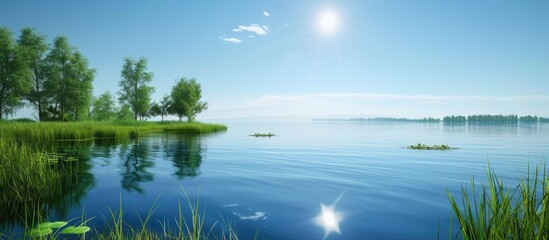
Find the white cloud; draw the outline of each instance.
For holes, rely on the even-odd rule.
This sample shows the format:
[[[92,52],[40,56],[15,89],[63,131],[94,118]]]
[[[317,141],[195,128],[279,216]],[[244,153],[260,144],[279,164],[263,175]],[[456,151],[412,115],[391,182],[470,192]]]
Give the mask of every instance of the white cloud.
[[[270,13],[266,11],[263,11],[263,15],[267,17],[271,16],[270,15]]]
[[[238,44],[242,42],[240,39],[232,37],[227,37],[224,36],[220,37],[221,40],[226,42],[234,44]]]
[[[236,32],[241,32],[245,31],[252,32],[258,35],[266,35],[269,33],[270,33],[269,27],[265,25],[260,26],[259,24],[253,24],[246,26],[240,25],[236,28],[231,31]]]

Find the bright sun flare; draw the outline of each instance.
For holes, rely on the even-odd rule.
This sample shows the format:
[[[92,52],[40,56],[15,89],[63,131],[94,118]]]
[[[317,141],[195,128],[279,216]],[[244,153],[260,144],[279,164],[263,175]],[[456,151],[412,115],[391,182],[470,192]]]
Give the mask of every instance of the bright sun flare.
[[[321,204],[321,211],[320,215],[316,218],[316,223],[322,227],[324,228],[324,240],[331,232],[335,232],[339,234],[340,232],[339,222],[342,220],[340,214],[335,211],[335,204],[328,206]]]
[[[319,15],[317,21],[317,26],[319,30],[323,33],[328,35],[332,34],[338,29],[339,25],[339,20],[338,16],[334,11],[330,10],[323,10]]]

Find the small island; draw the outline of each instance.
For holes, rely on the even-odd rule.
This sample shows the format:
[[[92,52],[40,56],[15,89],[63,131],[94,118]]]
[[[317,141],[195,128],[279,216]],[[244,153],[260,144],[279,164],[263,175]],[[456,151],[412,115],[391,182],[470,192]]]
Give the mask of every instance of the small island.
[[[271,133],[255,133],[248,136],[257,137],[271,137],[276,136],[275,134]]]
[[[452,148],[449,146],[444,144],[440,145],[432,145],[432,146],[420,143],[419,143],[415,145],[411,145],[406,147],[407,149],[420,150],[443,150],[441,151],[447,150],[456,149],[458,148]]]

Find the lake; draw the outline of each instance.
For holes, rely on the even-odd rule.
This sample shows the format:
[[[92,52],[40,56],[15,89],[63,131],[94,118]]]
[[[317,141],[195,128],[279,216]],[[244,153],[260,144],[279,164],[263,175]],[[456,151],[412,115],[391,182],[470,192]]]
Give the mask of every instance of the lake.
[[[174,228],[178,210],[178,200],[182,205],[184,214],[188,214],[185,192],[193,199],[199,196],[199,205],[206,208],[205,217],[206,232],[214,224],[216,233],[228,223],[237,230],[241,239],[250,239],[258,230],[260,236],[275,239],[379,239],[436,239],[440,224],[440,234],[443,239],[447,236],[451,211],[445,188],[458,197],[462,184],[468,184],[473,175],[478,184],[486,183],[485,175],[488,163],[507,181],[514,183],[542,160],[549,149],[549,124],[502,126],[444,125],[440,123],[402,122],[335,122],[265,123],[231,123],[227,132],[201,136],[174,134],[149,134],[136,141],[120,144],[98,140],[79,147],[78,171],[60,199],[49,204],[49,219],[54,220],[66,220],[81,216],[84,212],[87,217],[97,216],[89,222],[101,231],[106,218],[110,218],[109,208],[115,210],[122,204],[125,213],[124,220],[136,226],[140,225],[138,215],[144,218],[156,202],[158,207],[153,213],[150,228],[161,231],[161,226]],[[327,230],[315,221],[321,212],[321,204],[332,206],[340,217],[339,233]],[[459,149],[444,151],[409,150],[404,147],[417,143],[445,144]],[[249,137],[255,132],[264,133],[271,132],[277,135],[273,137]],[[3,215],[3,224],[17,221]],[[455,233],[460,226],[454,224],[453,229]]]

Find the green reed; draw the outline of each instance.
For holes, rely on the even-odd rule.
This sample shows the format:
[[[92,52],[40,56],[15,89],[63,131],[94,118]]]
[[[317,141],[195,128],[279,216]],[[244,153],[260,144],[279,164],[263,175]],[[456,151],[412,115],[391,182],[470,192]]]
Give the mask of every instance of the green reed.
[[[34,147],[42,147],[46,146],[53,141],[62,140],[79,140],[103,138],[109,138],[119,140],[124,140],[138,137],[140,134],[148,132],[174,132],[200,134],[224,131],[228,128],[225,125],[201,123],[195,122],[191,123],[177,122],[146,122],[132,121],[96,122],[91,121],[87,122],[69,122],[65,123],[57,122],[43,122],[39,123],[15,122],[0,122],[0,139],[6,136],[12,136],[19,146],[27,145]]]
[[[447,194],[454,214],[460,226],[460,230],[456,238],[469,239],[549,239],[549,180],[545,174],[547,169],[537,166],[533,173],[528,168],[528,175],[522,179],[518,185],[511,187],[503,182],[502,178],[497,176],[489,166],[487,173],[488,186],[483,185],[478,193],[472,178],[470,191],[464,186],[461,191],[462,203],[458,204],[452,194],[447,189]]]
[[[155,211],[159,206],[158,199],[154,202],[150,210],[144,218],[138,215],[140,222],[140,226],[132,226],[124,221],[124,209],[121,203],[122,200],[120,196],[120,202],[119,209],[115,211],[110,210],[110,219],[104,218],[107,226],[107,230],[103,232],[95,231],[95,235],[90,239],[111,240],[113,239],[118,240],[128,239],[149,240],[172,239],[187,239],[194,240],[207,239],[238,240],[237,231],[229,224],[227,224],[228,230],[223,229],[220,235],[213,234],[213,230],[219,221],[215,222],[209,229],[204,229],[205,221],[206,209],[199,206],[199,197],[191,198],[183,188],[181,188],[185,196],[187,208],[182,207],[181,201],[178,201],[177,210],[177,216],[174,220],[175,224],[175,228],[171,228],[168,221],[157,219],[157,222],[163,230],[161,233],[150,231],[149,228],[151,224],[152,216]],[[190,220],[188,223],[183,216],[190,216]],[[256,233],[253,239],[259,239],[259,233]],[[226,223],[225,219],[221,218],[222,223]]]
[[[165,123],[129,121],[119,122],[70,122],[66,123],[54,122],[22,122],[0,121],[0,210],[1,214],[0,219],[10,219],[10,216],[22,216],[22,221],[36,213],[46,211],[44,204],[40,204],[56,198],[62,191],[63,186],[75,175],[71,163],[61,163],[52,165],[51,157],[48,153],[54,150],[54,146],[61,141],[80,141],[98,139],[111,139],[115,142],[119,142],[137,138],[142,134],[149,132],[158,132],[207,133],[226,130],[225,126],[216,124],[169,122]]]

